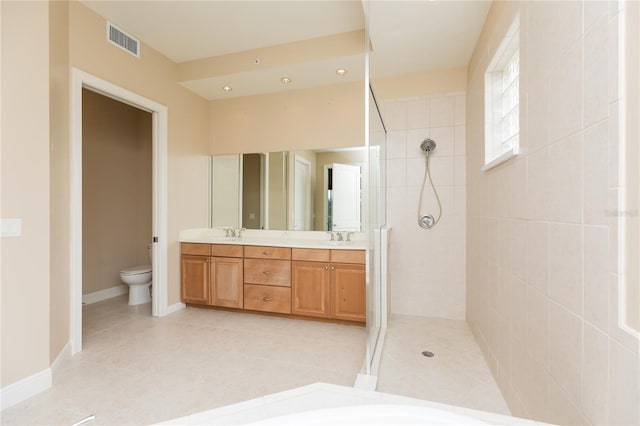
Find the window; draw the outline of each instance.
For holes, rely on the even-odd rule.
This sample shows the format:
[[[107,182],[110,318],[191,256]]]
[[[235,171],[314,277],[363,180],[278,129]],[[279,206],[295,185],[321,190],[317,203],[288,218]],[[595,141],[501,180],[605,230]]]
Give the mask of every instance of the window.
[[[518,154],[519,144],[519,18],[516,18],[504,37],[485,73],[485,164],[482,170],[487,170],[496,166]]]

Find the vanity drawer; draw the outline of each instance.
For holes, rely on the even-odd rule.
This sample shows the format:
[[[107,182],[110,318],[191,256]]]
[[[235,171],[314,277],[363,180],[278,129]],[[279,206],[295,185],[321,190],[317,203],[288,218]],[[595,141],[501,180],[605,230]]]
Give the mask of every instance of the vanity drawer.
[[[306,261],[329,262],[330,260],[330,250],[322,249],[308,249],[292,248],[292,260]]]
[[[258,246],[245,246],[244,256],[248,258],[265,259],[274,259],[291,260],[291,248],[280,247]]]
[[[331,250],[331,262],[340,263],[361,264],[365,264],[365,250]]]
[[[244,282],[247,283],[289,287],[291,286],[291,262],[286,260],[273,260],[251,259],[244,258]]]
[[[181,243],[181,254],[185,255],[189,255],[210,256],[210,244],[190,243]]]
[[[291,314],[291,289],[288,287],[277,287],[265,285],[260,285],[244,284],[244,309],[251,310]]]
[[[213,244],[211,247],[211,255],[215,257],[243,257],[243,245]]]

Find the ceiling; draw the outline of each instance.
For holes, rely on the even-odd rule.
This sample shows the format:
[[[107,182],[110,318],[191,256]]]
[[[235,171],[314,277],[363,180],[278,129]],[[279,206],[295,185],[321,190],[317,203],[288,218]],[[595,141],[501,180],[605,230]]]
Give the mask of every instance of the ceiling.
[[[363,36],[357,52],[345,48],[345,43],[338,37],[364,28],[365,23],[362,0],[342,0],[274,1],[270,0],[200,1],[98,1],[84,0],[84,4],[122,29],[179,64],[182,85],[210,100],[342,83],[362,79],[364,64],[362,53],[364,46]],[[370,4],[371,78],[462,67],[467,65],[490,6],[491,1],[382,1],[372,0]],[[339,67],[349,69],[347,75],[339,78],[334,71]],[[279,78],[291,77],[292,83],[284,87]],[[310,53],[322,47],[323,53],[316,58]],[[222,86],[232,86],[232,92],[223,92]]]

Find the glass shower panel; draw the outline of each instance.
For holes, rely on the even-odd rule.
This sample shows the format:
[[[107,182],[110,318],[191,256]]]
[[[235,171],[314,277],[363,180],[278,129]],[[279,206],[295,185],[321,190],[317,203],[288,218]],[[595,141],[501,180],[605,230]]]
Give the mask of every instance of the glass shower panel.
[[[380,343],[380,333],[382,324],[383,300],[383,287],[386,281],[383,275],[385,258],[383,259],[385,252],[382,247],[383,239],[382,234],[386,221],[386,131],[372,90],[369,86],[368,101],[368,156],[367,189],[368,213],[366,217],[367,223],[366,229],[368,234],[367,269],[367,374],[371,374],[377,347]]]

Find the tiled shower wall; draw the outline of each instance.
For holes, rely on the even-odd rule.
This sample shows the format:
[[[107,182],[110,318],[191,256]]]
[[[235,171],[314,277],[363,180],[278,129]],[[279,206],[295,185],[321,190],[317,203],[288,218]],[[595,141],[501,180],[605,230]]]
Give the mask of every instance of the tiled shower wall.
[[[465,239],[466,209],[465,122],[465,93],[449,93],[438,95],[396,99],[385,99],[382,104],[382,113],[388,134],[387,141],[387,222],[392,228],[390,246],[390,295],[391,313],[455,319],[465,319]],[[419,228],[417,221],[419,197],[425,169],[425,155],[419,148],[422,141],[428,137],[438,144],[430,159],[431,174],[441,200],[443,211],[441,221],[430,230]],[[427,181],[424,192],[422,212],[437,216],[437,206],[433,192]]]
[[[617,221],[615,214],[618,183],[618,147],[617,22],[620,2],[529,2],[494,2],[470,65],[467,98],[467,174],[468,178],[467,241],[467,319],[514,414],[560,424],[639,424],[638,341],[618,328]],[[520,22],[520,103],[521,155],[487,172],[481,172],[484,155],[483,83],[486,66],[502,35],[519,12]]]

